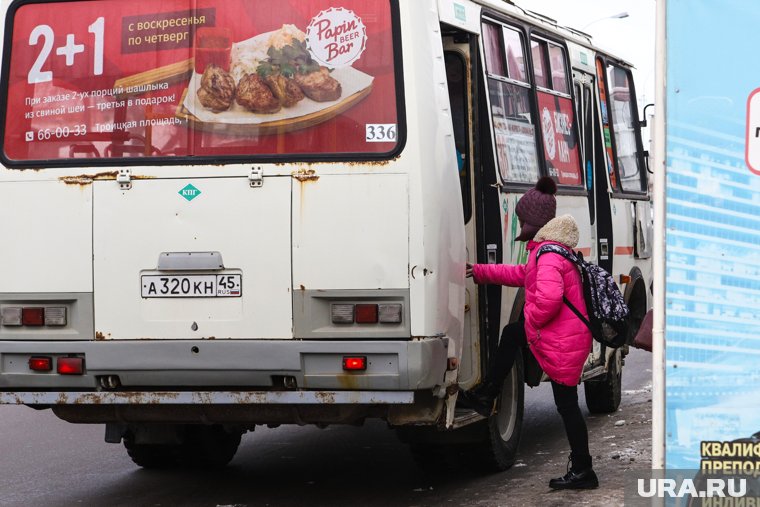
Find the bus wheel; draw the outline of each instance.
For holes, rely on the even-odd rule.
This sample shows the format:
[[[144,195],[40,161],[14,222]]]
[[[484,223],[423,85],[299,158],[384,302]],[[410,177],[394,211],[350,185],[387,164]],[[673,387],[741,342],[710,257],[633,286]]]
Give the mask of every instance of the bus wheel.
[[[521,435],[524,407],[524,376],[522,351],[518,350],[512,370],[505,380],[499,397],[497,401],[497,411],[484,422],[486,436],[476,449],[478,456],[478,461],[491,471],[502,471],[511,467],[515,461]]]
[[[178,466],[181,462],[182,448],[181,444],[135,444],[131,436],[125,436],[124,441],[124,445],[131,460],[137,465],[143,468],[150,469],[164,469]]]
[[[584,382],[584,387],[587,407],[591,413],[611,413],[617,410],[621,401],[622,369],[619,365],[620,361],[619,357],[620,351],[614,356],[610,358],[610,363],[607,374],[599,380],[589,380]]]
[[[197,425],[188,427],[184,446],[187,465],[205,468],[220,468],[226,466],[234,457],[241,441],[242,432],[238,430],[229,431],[220,425],[206,426]]]

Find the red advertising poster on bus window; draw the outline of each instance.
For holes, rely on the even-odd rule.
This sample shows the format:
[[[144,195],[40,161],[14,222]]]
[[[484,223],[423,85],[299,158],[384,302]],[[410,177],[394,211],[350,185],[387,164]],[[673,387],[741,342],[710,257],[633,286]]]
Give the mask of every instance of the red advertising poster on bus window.
[[[558,96],[544,92],[538,92],[539,116],[544,143],[544,154],[549,175],[562,185],[581,185],[582,183],[578,144],[574,123],[574,112],[571,99]]]
[[[3,151],[9,163],[77,158],[164,157],[276,155],[377,154],[393,152],[397,142],[398,129],[391,1],[335,0],[131,0],[90,0],[23,4],[13,13],[6,111]]]

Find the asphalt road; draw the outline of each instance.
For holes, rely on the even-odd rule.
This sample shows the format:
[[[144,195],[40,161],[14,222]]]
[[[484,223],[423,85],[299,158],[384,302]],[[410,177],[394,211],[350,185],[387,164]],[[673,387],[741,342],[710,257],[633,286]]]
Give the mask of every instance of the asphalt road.
[[[526,494],[524,483],[544,491],[547,478],[526,471],[558,468],[555,475],[562,475],[568,451],[563,429],[552,400],[550,386],[545,384],[535,389],[526,389],[525,421],[518,463],[509,471],[485,476],[465,467],[436,476],[426,475],[416,466],[408,450],[381,421],[370,421],[362,427],[333,426],[326,428],[284,426],[274,429],[261,428],[245,435],[237,455],[226,469],[212,472],[191,470],[145,471],[134,465],[121,445],[104,443],[104,427],[71,424],[58,420],[49,410],[40,411],[18,406],[0,406],[0,506],[41,506],[210,506],[345,506],[532,505],[530,501],[510,493],[510,481]],[[623,371],[623,390],[641,392],[651,385],[651,354],[633,350]],[[591,418],[592,455],[601,444],[600,426],[604,421]],[[624,436],[611,445],[646,446],[646,441],[626,442]],[[588,415],[583,398],[580,406]]]

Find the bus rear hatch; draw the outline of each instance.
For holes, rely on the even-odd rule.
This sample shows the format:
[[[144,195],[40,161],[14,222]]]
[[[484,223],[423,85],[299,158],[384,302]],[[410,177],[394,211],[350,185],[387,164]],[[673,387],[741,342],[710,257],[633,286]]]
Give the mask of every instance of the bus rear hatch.
[[[95,327],[97,339],[292,338],[290,207],[291,181],[289,177],[270,177],[261,188],[251,188],[247,178],[157,179],[132,181],[132,189],[124,190],[114,181],[95,182],[93,233]]]

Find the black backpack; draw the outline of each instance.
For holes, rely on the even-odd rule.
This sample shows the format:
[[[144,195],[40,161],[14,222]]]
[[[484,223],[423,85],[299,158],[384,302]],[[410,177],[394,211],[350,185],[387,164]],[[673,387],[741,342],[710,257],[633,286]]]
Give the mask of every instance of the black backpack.
[[[625,344],[629,331],[629,323],[628,318],[630,311],[612,275],[598,265],[585,261],[580,252],[573,253],[558,245],[548,244],[540,247],[536,255],[536,262],[543,253],[550,252],[558,254],[577,265],[581,273],[584,298],[589,316],[589,320],[585,318],[579,310],[563,295],[563,302],[584,322],[591,332],[594,339],[600,343],[612,348],[617,348]]]

